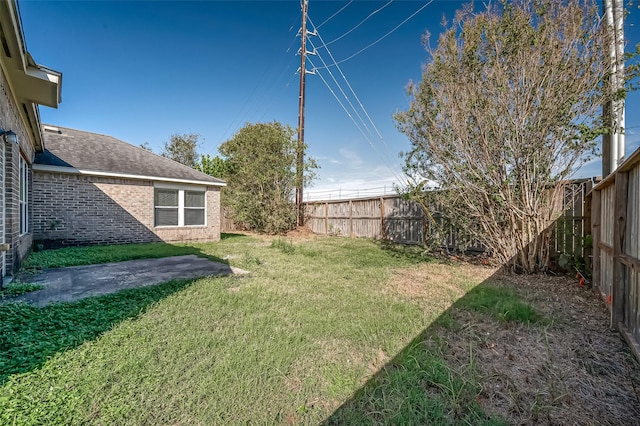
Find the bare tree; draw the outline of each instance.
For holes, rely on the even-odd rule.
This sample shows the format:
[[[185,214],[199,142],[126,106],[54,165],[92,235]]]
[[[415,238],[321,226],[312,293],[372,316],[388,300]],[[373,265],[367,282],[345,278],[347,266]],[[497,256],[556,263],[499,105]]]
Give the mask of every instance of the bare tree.
[[[482,242],[503,264],[510,265],[513,270],[530,273],[543,270],[548,266],[549,226],[560,212],[557,207],[563,192],[561,183],[596,152],[598,136],[612,131],[603,125],[600,114],[601,106],[612,95],[603,88],[610,72],[610,64],[602,59],[608,50],[608,34],[595,3],[589,0],[516,0],[476,13],[469,7],[458,12],[452,26],[441,34],[436,49],[430,48],[428,33],[425,42],[430,61],[424,66],[421,83],[408,85],[412,100],[409,110],[396,114],[397,126],[412,142],[412,150],[404,155],[407,174],[414,179],[413,194],[419,197],[425,184],[437,185],[440,190],[433,194],[453,224]]]

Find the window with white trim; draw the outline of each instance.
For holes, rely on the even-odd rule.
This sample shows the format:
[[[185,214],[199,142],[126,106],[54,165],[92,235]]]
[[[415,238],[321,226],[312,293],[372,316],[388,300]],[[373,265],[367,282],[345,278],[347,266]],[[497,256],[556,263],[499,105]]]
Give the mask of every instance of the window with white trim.
[[[155,217],[154,224],[156,227],[169,226],[200,226],[205,225],[206,210],[205,205],[205,191],[192,190],[186,189],[160,188],[155,188],[154,195]]]
[[[20,232],[20,236],[29,232],[29,216],[28,193],[29,171],[29,166],[22,156],[20,156],[19,161],[19,212]]]

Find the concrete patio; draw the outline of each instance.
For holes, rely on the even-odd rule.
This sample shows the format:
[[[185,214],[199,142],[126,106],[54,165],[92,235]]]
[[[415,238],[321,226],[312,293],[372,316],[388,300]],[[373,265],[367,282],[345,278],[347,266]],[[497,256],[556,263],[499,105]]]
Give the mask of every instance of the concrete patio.
[[[149,286],[177,279],[192,279],[207,276],[222,276],[234,274],[246,274],[246,271],[193,255],[187,255],[162,258],[135,260],[103,264],[74,267],[48,269],[34,275],[21,277],[21,282],[44,285],[43,289],[7,299],[4,302],[24,302],[40,307],[56,302],[72,302],[83,298],[103,295],[117,292],[121,290]]]

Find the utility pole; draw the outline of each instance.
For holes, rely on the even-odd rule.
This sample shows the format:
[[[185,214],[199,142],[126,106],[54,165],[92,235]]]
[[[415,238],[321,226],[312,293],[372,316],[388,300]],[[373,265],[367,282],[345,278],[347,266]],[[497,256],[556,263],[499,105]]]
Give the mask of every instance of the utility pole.
[[[298,140],[296,166],[296,192],[297,222],[298,226],[304,226],[304,220],[303,189],[304,177],[303,173],[304,165],[304,155],[305,151],[304,134],[305,91],[306,61],[306,46],[307,26],[308,0],[302,0],[302,15],[300,61],[299,113],[298,116]]]
[[[602,172],[603,178],[615,171],[625,158],[625,100],[618,95],[619,91],[624,89],[624,32],[623,23],[624,11],[623,0],[603,0],[603,11],[610,40],[608,48],[608,59],[611,72],[608,89],[615,98],[603,105],[603,115],[607,126],[611,128],[610,133],[602,136]]]

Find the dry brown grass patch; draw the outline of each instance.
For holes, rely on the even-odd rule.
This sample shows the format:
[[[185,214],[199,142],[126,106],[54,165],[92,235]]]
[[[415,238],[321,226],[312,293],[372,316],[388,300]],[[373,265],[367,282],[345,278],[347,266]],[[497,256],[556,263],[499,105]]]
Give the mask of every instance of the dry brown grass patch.
[[[461,265],[450,265],[434,263],[428,263],[413,267],[395,270],[387,283],[386,290],[402,297],[416,301],[422,306],[430,310],[437,309],[443,311],[451,306],[455,301],[464,296],[470,288],[482,282],[494,273],[496,269],[467,264]]]
[[[487,316],[478,313],[453,309],[450,313],[460,327],[455,330],[442,330],[443,337],[448,343],[447,358],[452,365],[463,365],[469,362],[469,348],[474,351],[478,371],[482,379],[481,406],[489,413],[506,417],[512,424],[635,424],[640,418],[640,367],[631,355],[620,335],[610,329],[607,309],[593,292],[564,277],[526,276],[499,275],[493,278],[493,284],[512,288],[537,310],[550,319],[549,323],[534,326],[498,322]]]

